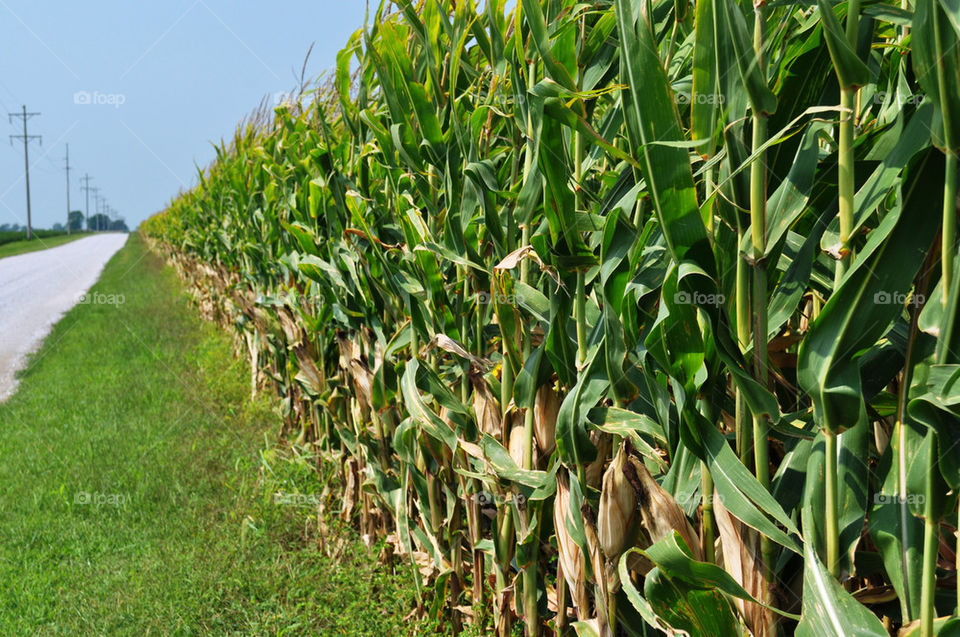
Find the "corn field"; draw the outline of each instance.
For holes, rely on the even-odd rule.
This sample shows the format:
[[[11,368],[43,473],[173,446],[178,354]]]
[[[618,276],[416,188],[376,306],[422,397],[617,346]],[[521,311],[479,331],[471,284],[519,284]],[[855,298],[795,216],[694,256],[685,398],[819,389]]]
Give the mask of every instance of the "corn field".
[[[757,2],[724,0],[397,0],[377,6],[341,51],[329,76],[304,84],[294,100],[257,109],[188,191],[140,228],[190,282],[205,312],[235,332],[251,361],[251,383],[276,388],[290,437],[317,450],[342,475],[342,513],[371,537],[384,537],[421,592],[422,612],[498,635],[946,635],[960,632],[957,528],[960,475],[960,263],[957,257],[957,154],[960,149],[960,4],[952,0]]]

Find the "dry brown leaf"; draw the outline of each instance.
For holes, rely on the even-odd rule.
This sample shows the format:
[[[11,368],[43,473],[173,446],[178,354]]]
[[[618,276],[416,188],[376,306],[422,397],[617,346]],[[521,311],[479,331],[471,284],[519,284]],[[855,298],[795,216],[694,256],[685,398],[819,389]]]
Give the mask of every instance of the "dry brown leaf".
[[[322,375],[319,369],[307,352],[306,348],[302,345],[296,345],[293,349],[300,370],[297,377],[313,393],[319,395],[323,390],[324,384]]]
[[[284,307],[277,307],[276,312],[283,331],[289,345],[298,345],[302,343],[303,337],[303,331],[288,309]]]
[[[557,284],[558,288],[566,290],[566,286],[558,275],[556,270],[544,263],[530,244],[516,249],[501,260],[494,268],[495,273],[513,269],[518,266],[524,258],[529,258],[535,261],[540,269],[552,279]]]
[[[340,518],[346,521],[350,521],[357,501],[358,493],[357,460],[353,459],[348,459],[344,466],[345,470],[345,484],[343,497]]]
[[[428,351],[433,348],[436,347],[467,360],[476,368],[481,372],[485,372],[489,370],[493,367],[493,363],[489,359],[477,356],[472,354],[458,342],[445,334],[440,333],[435,335],[428,344],[424,347],[423,352]]]
[[[870,586],[858,590],[852,593],[852,597],[863,604],[878,604],[890,602],[898,598],[896,591],[892,586],[886,585],[881,586]]]
[[[769,583],[765,580],[761,566],[760,541],[759,534],[732,516],[722,503],[720,497],[714,496],[713,508],[719,536],[724,569],[755,599],[762,599]],[[755,637],[774,637],[767,634],[768,619],[771,612],[752,602],[736,599],[734,603],[743,617],[746,624]]]
[[[372,410],[372,388],[374,380],[374,375],[363,361],[358,359],[351,359],[349,370],[350,370],[357,398],[366,413]]]

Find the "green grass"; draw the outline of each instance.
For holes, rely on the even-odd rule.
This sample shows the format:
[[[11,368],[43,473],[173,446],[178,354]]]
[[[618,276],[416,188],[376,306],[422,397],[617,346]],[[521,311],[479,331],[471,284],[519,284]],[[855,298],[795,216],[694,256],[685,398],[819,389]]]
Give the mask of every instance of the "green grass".
[[[0,244],[0,258],[53,248],[91,235],[91,233],[75,233],[71,235],[59,235],[51,237],[38,237],[29,241],[23,240],[12,241],[7,243]]]
[[[276,418],[267,400],[250,402],[245,365],[234,360],[229,340],[213,325],[200,321],[175,276],[134,236],[108,264],[94,291],[124,296],[124,305],[79,305],[61,320],[22,376],[19,392],[0,408],[0,635],[393,635],[430,633],[424,623],[403,620],[416,603],[407,565],[390,568],[376,564],[377,547],[367,550],[353,531],[322,515],[329,532],[324,542],[318,540],[316,507],[276,504],[273,494],[280,491],[326,502],[329,495],[309,456],[277,444]]]
[[[0,230],[0,245],[13,242],[26,240],[26,230]],[[32,237],[43,239],[51,238],[67,234],[66,230],[39,229],[35,228],[32,231]]]

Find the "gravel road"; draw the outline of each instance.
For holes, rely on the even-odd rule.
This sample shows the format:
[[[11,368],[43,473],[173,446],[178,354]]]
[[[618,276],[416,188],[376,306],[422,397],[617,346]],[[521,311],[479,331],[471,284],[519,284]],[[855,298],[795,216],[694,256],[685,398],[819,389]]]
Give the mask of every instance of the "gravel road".
[[[27,355],[36,349],[62,315],[76,304],[97,280],[105,264],[126,242],[127,234],[112,233],[91,236],[49,249],[0,259],[0,402],[9,397],[15,389],[15,372],[24,366]]]

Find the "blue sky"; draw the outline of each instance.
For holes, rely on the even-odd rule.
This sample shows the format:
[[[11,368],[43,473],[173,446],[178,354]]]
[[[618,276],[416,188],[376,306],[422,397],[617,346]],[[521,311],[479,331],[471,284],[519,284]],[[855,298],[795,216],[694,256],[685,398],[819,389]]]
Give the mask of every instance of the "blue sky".
[[[238,121],[255,108],[262,98],[293,89],[310,44],[316,42],[308,67],[308,77],[333,68],[336,52],[363,23],[366,3],[361,0],[281,0],[269,3],[250,0],[163,0],[155,3],[117,0],[80,3],[63,0],[0,0],[0,108],[4,114],[22,107],[43,114],[30,120],[30,134],[43,135],[42,146],[34,142],[30,147],[33,226],[48,227],[66,217],[65,144],[70,143],[72,209],[85,209],[80,177],[87,172],[109,204],[133,226],[165,206],[177,191],[195,183],[195,165],[206,166],[214,155],[211,143],[231,136]],[[26,214],[22,141],[0,146],[0,223],[25,223]],[[19,118],[5,125],[7,134],[21,134]]]

